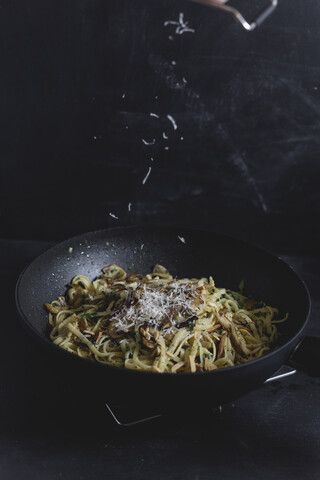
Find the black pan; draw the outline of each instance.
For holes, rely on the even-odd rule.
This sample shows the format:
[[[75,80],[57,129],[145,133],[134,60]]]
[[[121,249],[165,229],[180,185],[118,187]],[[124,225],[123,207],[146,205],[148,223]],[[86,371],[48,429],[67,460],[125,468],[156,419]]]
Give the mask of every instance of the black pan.
[[[98,231],[84,234],[58,244],[41,255],[26,268],[19,278],[16,289],[16,302],[18,311],[24,325],[44,347],[55,355],[57,368],[71,369],[73,378],[82,379],[84,385],[93,384],[105,390],[109,400],[120,402],[124,400],[141,404],[159,403],[170,408],[195,399],[202,404],[209,403],[216,406],[235,399],[256,388],[272,375],[285,363],[294,363],[307,368],[317,364],[313,358],[301,358],[318,339],[304,340],[304,348],[300,348],[293,358],[293,353],[301,341],[310,314],[310,297],[305,284],[289,265],[275,256],[262,249],[237,239],[211,232],[188,229],[160,228],[122,228]],[[245,279],[245,290],[256,298],[279,308],[282,314],[289,312],[289,320],[279,325],[280,343],[277,349],[261,358],[242,365],[210,372],[194,373],[162,374],[127,370],[99,364],[77,357],[54,345],[48,337],[47,313],[43,305],[65,293],[67,284],[77,273],[85,274],[91,279],[99,275],[102,267],[113,263],[118,264],[126,270],[147,274],[156,263],[166,266],[173,275],[179,277],[197,277],[213,275],[216,285],[236,290],[241,279]]]

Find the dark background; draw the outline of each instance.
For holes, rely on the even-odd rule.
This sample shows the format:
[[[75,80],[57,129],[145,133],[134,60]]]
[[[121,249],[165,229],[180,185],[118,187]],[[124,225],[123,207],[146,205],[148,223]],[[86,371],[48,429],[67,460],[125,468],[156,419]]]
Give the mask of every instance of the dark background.
[[[14,0],[0,4],[1,66],[0,86],[1,158],[0,212],[1,238],[61,240],[82,232],[113,226],[170,224],[212,229],[242,237],[279,252],[318,251],[319,239],[320,65],[319,1],[315,0],[281,0],[274,14],[257,30],[249,34],[228,15],[184,0],[64,0],[60,1],[36,0],[29,2]],[[165,20],[177,20],[180,11],[195,32],[176,35],[174,25],[164,26]],[[232,2],[252,17],[254,1],[239,0]],[[175,132],[166,115],[171,114],[178,124]],[[152,169],[146,184],[141,185],[150,165]],[[151,146],[144,146],[142,139],[157,141]],[[160,118],[150,117],[150,112],[158,114]],[[257,0],[256,6],[266,4]]]
[[[86,231],[115,226],[167,224],[211,229],[248,239],[281,255],[306,281],[312,297],[312,311],[306,334],[319,336],[320,296],[319,282],[320,144],[320,0],[280,0],[276,11],[260,28],[249,34],[227,15],[184,0],[0,0],[0,284],[1,300],[0,395],[0,480],[90,480],[102,479],[173,480],[274,480],[319,480],[320,463],[320,380],[300,373],[264,386],[222,409],[222,413],[203,410],[201,400],[190,407],[188,417],[176,415],[180,406],[174,406],[173,415],[132,428],[118,427],[105,409],[106,398],[99,397],[91,380],[85,377],[74,392],[77,381],[27,339],[17,317],[13,291],[19,274],[27,264],[56,242]],[[164,27],[165,20],[177,20],[181,11],[196,33],[175,34],[175,26]],[[265,0],[231,0],[250,16]],[[130,391],[127,413],[121,420],[134,420],[146,414],[130,411]],[[166,115],[170,114],[177,121],[178,129],[174,130]],[[145,146],[141,140],[157,140],[153,146]],[[146,184],[141,184],[151,165],[152,170]]]

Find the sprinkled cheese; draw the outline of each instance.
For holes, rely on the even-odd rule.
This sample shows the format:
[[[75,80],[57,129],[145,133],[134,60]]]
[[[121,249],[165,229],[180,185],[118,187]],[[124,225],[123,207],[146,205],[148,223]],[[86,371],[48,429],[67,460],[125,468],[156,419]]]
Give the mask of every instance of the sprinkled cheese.
[[[117,311],[112,315],[112,321],[116,329],[125,331],[133,327],[137,328],[142,325],[147,325],[156,328],[160,328],[169,322],[172,329],[177,323],[175,319],[177,315],[177,310],[188,318],[196,313],[196,308],[194,305],[194,298],[196,294],[192,286],[176,282],[172,282],[169,289],[163,290],[160,286],[153,288],[144,284],[138,285],[139,289],[139,300],[133,305],[131,301],[133,291],[127,290],[127,304]]]
[[[154,113],[150,113],[150,115],[151,117],[160,118],[159,115],[158,115]]]
[[[186,244],[186,242],[185,238],[178,235],[178,239],[183,243]]]
[[[168,120],[172,123],[174,130],[176,130],[178,128],[175,120],[171,115],[167,115]]]
[[[112,218],[117,219],[119,218],[114,214],[110,212],[109,213],[109,214]]]
[[[189,27],[189,22],[185,21],[184,20],[184,13],[182,12],[180,12],[179,17],[179,22],[170,20],[164,22],[164,26],[173,25],[177,26],[176,30],[175,31],[176,34],[182,34],[186,32],[193,33],[195,32],[195,30]]]
[[[155,140],[156,141],[154,138],[151,142],[149,142],[144,139],[142,139],[142,141],[144,144],[145,145],[151,145],[155,144]]]
[[[145,184],[151,172],[151,167],[149,167],[148,171],[142,182],[143,186]]]
[[[131,211],[131,207],[132,203],[130,203],[132,202],[128,203],[128,211],[130,212]]]

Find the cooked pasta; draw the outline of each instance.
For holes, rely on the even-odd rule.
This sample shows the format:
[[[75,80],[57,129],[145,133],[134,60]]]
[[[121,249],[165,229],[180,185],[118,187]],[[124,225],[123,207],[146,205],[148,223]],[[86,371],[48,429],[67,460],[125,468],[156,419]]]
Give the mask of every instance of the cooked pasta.
[[[152,273],[146,275],[128,274],[117,265],[109,265],[102,270],[103,274],[91,282],[85,275],[77,275],[71,280],[66,296],[45,304],[49,312],[50,338],[58,346],[76,355],[113,366],[146,371],[170,373],[208,371],[237,365],[260,357],[275,348],[278,336],[276,324],[285,321],[288,315],[279,320],[277,309],[246,297],[241,293],[216,287],[212,277],[198,279],[192,278],[174,279],[163,266],[156,265]]]

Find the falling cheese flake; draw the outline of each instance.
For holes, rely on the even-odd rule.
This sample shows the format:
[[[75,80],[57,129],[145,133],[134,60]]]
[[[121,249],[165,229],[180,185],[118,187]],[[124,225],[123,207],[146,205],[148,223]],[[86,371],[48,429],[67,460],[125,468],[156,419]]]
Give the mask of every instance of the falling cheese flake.
[[[176,65],[176,61],[172,61],[171,64],[175,66]]]
[[[150,157],[150,160],[153,161],[154,161],[153,157]]]
[[[194,29],[189,27],[189,22],[185,21],[184,18],[184,13],[182,12],[180,12],[179,17],[179,21],[170,21],[172,20],[166,21],[164,22],[164,26],[173,25],[177,26],[176,27],[175,33],[180,35],[187,32],[192,33],[196,32],[195,31]]]
[[[171,115],[167,115],[168,120],[172,123],[174,130],[176,130],[178,128],[175,120]]]
[[[186,77],[182,77],[182,80],[186,85],[187,81],[185,78]]]
[[[150,115],[151,117],[160,118],[159,115],[156,114],[151,112]]]
[[[123,100],[125,98],[126,94],[124,92],[122,95]]]
[[[166,145],[165,150],[169,150],[169,147],[167,146]]]
[[[186,242],[185,238],[178,235],[178,239],[183,243],[186,244]]]
[[[145,184],[151,172],[151,167],[149,167],[148,171],[142,182],[143,186]]]
[[[131,212],[131,207],[132,203],[130,202],[128,205],[128,211]]]
[[[109,213],[109,214],[112,218],[117,219],[119,218],[114,214],[110,212]]]
[[[144,139],[142,139],[142,142],[146,145],[154,145],[156,140],[154,139],[150,142],[149,142]]]
[[[164,139],[168,139],[168,137],[164,131],[162,134]]]
[[[69,247],[68,252],[71,253],[73,252],[73,247]]]
[[[141,244],[140,250],[143,250],[144,246],[144,244]]]

